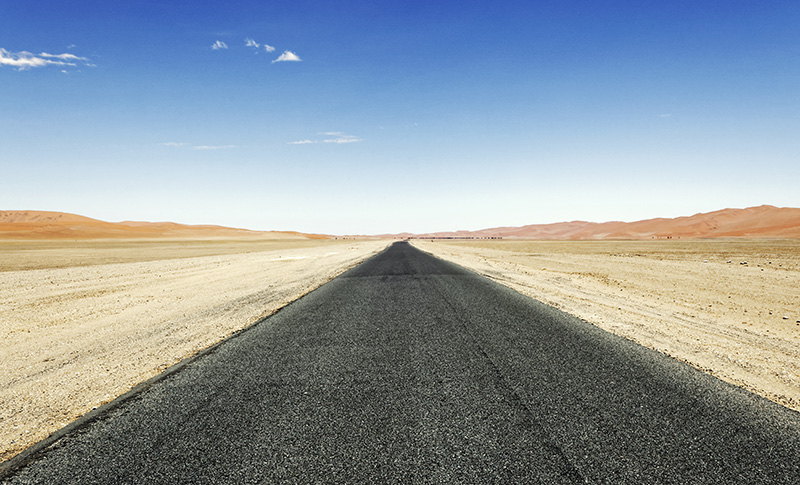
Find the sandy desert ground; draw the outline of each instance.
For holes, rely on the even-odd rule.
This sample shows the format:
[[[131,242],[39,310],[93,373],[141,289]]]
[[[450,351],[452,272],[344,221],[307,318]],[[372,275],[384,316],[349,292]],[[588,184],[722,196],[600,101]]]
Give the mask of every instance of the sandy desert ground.
[[[412,243],[423,250],[467,267],[525,294],[559,308],[607,330],[674,357],[721,378],[796,410],[800,410],[800,240],[600,241],[418,241]]]
[[[0,460],[7,459],[99,405],[109,401],[170,366],[270,314],[389,245],[386,241],[281,240],[277,241],[0,241],[0,369]]]

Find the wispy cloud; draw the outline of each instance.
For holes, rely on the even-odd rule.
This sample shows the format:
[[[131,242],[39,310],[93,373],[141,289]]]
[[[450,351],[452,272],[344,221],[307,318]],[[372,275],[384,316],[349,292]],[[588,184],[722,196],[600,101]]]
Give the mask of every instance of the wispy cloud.
[[[670,113],[666,113],[664,114],[659,114],[658,117],[663,118],[670,117],[673,115]]]
[[[336,143],[338,144],[351,143],[360,142],[364,140],[354,137],[341,137],[343,138],[327,139],[323,140],[324,143]]]
[[[257,53],[261,52],[262,47],[265,52],[270,53],[276,51],[276,47],[265,43],[260,43],[254,39],[247,36],[244,40],[244,46],[252,49]],[[286,50],[278,58],[273,60],[271,63],[289,61],[298,62],[302,60],[293,52]],[[223,41],[218,40],[210,47],[213,50],[229,49],[229,46]]]
[[[67,53],[61,54],[51,54],[42,52],[44,53],[39,54],[40,57],[54,59],[58,59],[66,61],[83,61],[88,62],[88,59],[81,57],[76,56],[72,54]]]
[[[325,143],[331,143],[340,144],[360,142],[364,141],[356,136],[347,134],[340,132],[323,132],[316,135],[326,138],[315,140],[311,140],[309,139],[289,142],[288,144],[295,145]]]
[[[32,68],[50,66],[75,67],[83,66],[90,67],[95,67],[88,58],[82,57],[67,53],[61,54],[51,54],[44,52],[36,54],[26,51],[12,52],[0,47],[0,66],[4,65],[16,68],[20,71],[28,70]]]
[[[272,61],[272,63],[289,61],[290,62],[298,62],[302,60],[293,52],[287,50],[282,53],[278,58]]]
[[[189,144],[182,142],[164,142],[159,144],[160,146],[175,147],[179,147],[186,146]]]
[[[235,148],[237,147],[234,145],[200,145],[198,146],[193,146],[192,149],[195,150],[217,150]]]
[[[245,38],[245,46],[253,48],[257,53],[262,46],[267,53],[273,52],[277,49],[271,45],[265,44],[259,44],[256,40],[249,38]]]
[[[325,143],[336,143],[340,144],[347,143],[353,143],[363,141],[363,140],[353,135],[349,135],[344,133],[338,132],[327,132],[321,134],[330,137],[334,138],[327,138],[322,141]]]

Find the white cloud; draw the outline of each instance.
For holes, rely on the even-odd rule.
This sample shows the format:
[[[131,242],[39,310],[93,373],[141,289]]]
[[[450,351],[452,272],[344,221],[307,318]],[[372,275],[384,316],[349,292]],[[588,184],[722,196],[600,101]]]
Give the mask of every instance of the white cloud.
[[[88,61],[88,58],[79,57],[72,54],[67,53],[61,54],[56,55],[42,52],[39,56],[46,58],[53,58],[68,61]]]
[[[363,140],[353,136],[344,136],[346,137],[341,137],[333,139],[328,139],[322,140],[326,143],[336,143],[338,144],[351,143],[359,142],[364,141]]]
[[[671,113],[668,113],[664,114],[660,114],[659,116],[660,118],[664,118],[672,116],[672,114]]]
[[[245,47],[254,49],[256,53],[260,52],[262,47],[266,53],[271,53],[277,50],[275,47],[268,44],[261,44],[254,39],[247,36],[244,40]],[[294,53],[287,50],[282,53],[278,58],[272,61],[273,63],[277,62],[290,61],[298,62],[302,60]],[[217,40],[211,47],[213,50],[228,49],[228,45],[224,41]]]
[[[160,146],[175,147],[180,147],[188,145],[187,143],[179,142],[164,142],[159,144]]]
[[[339,144],[348,143],[352,143],[364,141],[356,136],[350,135],[340,132],[326,132],[324,133],[319,133],[322,135],[336,138],[328,138],[322,141],[325,143],[335,143]]]
[[[39,67],[46,66],[50,61],[34,56],[32,53],[24,51],[16,53],[10,52],[0,47],[0,65],[6,65],[16,67],[20,70],[26,70],[35,67]]]
[[[333,137],[335,138],[327,138],[320,140],[305,140],[289,142],[289,144],[296,145],[322,143],[331,143],[340,144],[360,142],[363,140],[354,135],[350,135],[340,132],[322,132],[317,134],[318,136]]]
[[[50,54],[45,52],[38,54],[34,54],[28,51],[12,52],[0,47],[0,65],[5,65],[14,67],[21,71],[30,69],[36,67],[42,67],[50,65],[75,67],[82,66],[94,67],[87,58],[76,56],[72,54]]]
[[[299,62],[301,60],[297,55],[292,52],[287,50],[282,53],[278,58],[272,61],[272,63],[278,62],[289,61]]]
[[[234,148],[237,146],[233,145],[200,145],[191,147],[195,150],[214,150],[227,149]]]

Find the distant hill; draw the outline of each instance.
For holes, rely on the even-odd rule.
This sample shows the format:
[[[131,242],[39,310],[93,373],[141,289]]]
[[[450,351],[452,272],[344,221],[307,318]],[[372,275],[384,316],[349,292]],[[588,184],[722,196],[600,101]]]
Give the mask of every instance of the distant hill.
[[[800,208],[780,208],[768,205],[743,209],[729,209],[677,218],[658,218],[632,222],[597,222],[577,221],[529,225],[517,227],[498,227],[472,231],[459,231],[418,234],[403,233],[367,237],[403,238],[454,237],[499,237],[510,239],[573,240],[624,239],[771,238],[800,238]],[[233,238],[276,239],[326,239],[331,236],[285,231],[255,231],[212,225],[186,225],[169,222],[141,222],[129,221],[113,223],[68,213],[36,211],[0,211],[0,239],[86,239],[129,238],[216,239]]]
[[[529,225],[517,227],[498,227],[474,231],[443,232],[409,235],[416,238],[437,237],[492,237],[555,240],[638,239],[655,239],[678,238],[685,239],[708,238],[800,238],[800,208],[780,208],[768,205],[743,209],[728,209],[707,213],[701,213],[686,217],[649,219],[635,222],[622,222],[616,221],[599,223],[579,221]],[[406,233],[394,237],[410,237]]]
[[[281,231],[255,231],[212,225],[186,225],[169,222],[142,222],[128,221],[116,223],[108,222],[68,213],[37,211],[0,211],[0,239],[123,239],[127,238],[136,239],[140,238],[203,239],[243,238],[262,239],[326,239],[328,236]]]

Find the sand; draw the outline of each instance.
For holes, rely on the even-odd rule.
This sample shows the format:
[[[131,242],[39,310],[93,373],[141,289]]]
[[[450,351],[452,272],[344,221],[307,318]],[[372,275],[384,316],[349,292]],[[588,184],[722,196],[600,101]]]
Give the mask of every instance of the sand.
[[[266,316],[387,246],[386,241],[298,241],[56,241],[0,242],[0,369],[0,460],[7,459],[104,402],[108,402],[148,378]]]
[[[574,221],[511,227],[497,227],[471,231],[440,232],[421,235],[417,234],[416,238],[447,237],[467,237],[540,240],[609,240],[695,239],[726,238],[773,239],[800,238],[800,208],[780,207],[764,205],[742,209],[728,209],[682,217],[649,219],[632,222],[612,221],[600,223],[584,221]]]
[[[87,240],[112,239],[215,239],[331,239],[327,235],[307,234],[291,231],[257,231],[213,225],[189,225],[170,222],[150,222],[138,221],[108,222],[70,213],[26,210],[20,211],[0,210],[0,240]]]
[[[800,411],[800,240],[602,241],[419,241],[412,243],[423,250],[471,269],[531,297],[554,306],[609,331],[661,352],[788,407]]]

